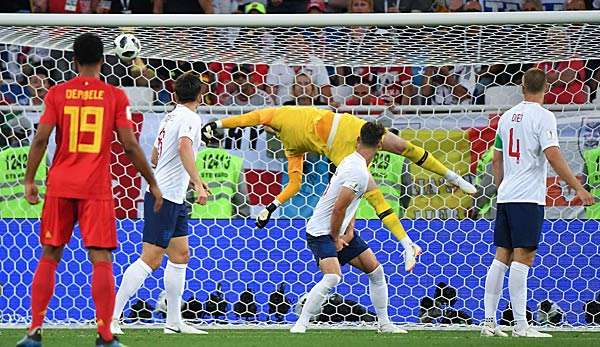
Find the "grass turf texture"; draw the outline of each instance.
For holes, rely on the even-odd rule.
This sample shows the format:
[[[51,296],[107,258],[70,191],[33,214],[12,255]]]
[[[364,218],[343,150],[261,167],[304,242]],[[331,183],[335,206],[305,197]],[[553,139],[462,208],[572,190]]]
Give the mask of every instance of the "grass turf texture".
[[[299,347],[340,346],[344,347],[425,346],[450,346],[455,347],[478,346],[518,346],[535,347],[600,346],[600,333],[566,332],[555,332],[553,339],[499,338],[481,338],[478,331],[438,331],[434,330],[412,331],[407,335],[386,335],[378,334],[374,331],[346,330],[313,330],[301,335],[292,335],[286,330],[209,330],[209,335],[164,335],[161,329],[127,329],[121,341],[129,347],[174,346],[255,347]],[[85,346],[94,346],[95,331],[91,329],[46,329],[43,334],[44,347]],[[0,334],[0,346],[14,346],[24,333],[23,329],[1,329]]]

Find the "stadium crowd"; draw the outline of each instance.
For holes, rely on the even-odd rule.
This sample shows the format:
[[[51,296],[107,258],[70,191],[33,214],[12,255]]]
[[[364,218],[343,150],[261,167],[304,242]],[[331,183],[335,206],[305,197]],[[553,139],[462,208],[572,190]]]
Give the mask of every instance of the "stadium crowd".
[[[327,66],[318,56],[311,56],[309,65],[293,67],[281,59],[270,64],[235,64],[216,62],[188,62],[157,59],[122,62],[113,56],[108,56],[104,69],[105,78],[109,83],[120,86],[146,88],[151,96],[150,104],[161,105],[172,103],[173,80],[185,71],[194,70],[201,73],[212,86],[212,95],[204,101],[209,105],[239,105],[266,106],[295,104],[300,105],[328,105],[332,107],[366,105],[431,105],[486,104],[486,89],[496,86],[518,85],[523,72],[534,64],[429,66]],[[103,13],[327,13],[347,12],[356,13],[381,12],[478,12],[489,9],[490,1],[456,0],[437,1],[423,0],[382,1],[378,0],[318,0],[232,1],[190,0],[186,1],[152,0],[40,0],[24,1],[2,2],[0,12]],[[49,86],[73,76],[70,53],[36,48],[5,45],[0,47],[0,104],[40,105]],[[547,103],[570,104],[584,104],[594,100],[600,79],[600,60],[573,60],[558,62],[540,62],[538,66],[549,72],[552,88],[546,99]],[[553,5],[553,9],[577,10],[594,8],[595,3],[578,0],[567,0],[561,5]],[[523,0],[519,6],[522,11],[545,10],[540,0]],[[321,33],[306,32],[296,35],[296,39],[309,41],[319,39],[316,35],[335,35],[326,31]],[[372,35],[382,35],[378,32],[367,32],[363,40],[369,41]]]

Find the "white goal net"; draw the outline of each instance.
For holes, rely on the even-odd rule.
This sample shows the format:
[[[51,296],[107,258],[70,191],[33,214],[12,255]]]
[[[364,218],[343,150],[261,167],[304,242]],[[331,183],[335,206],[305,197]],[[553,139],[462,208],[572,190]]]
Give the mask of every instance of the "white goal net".
[[[404,15],[361,17],[361,26],[352,25],[357,17],[349,16],[348,25],[292,25],[316,22],[311,16],[290,16],[292,24],[277,26],[262,17],[240,15],[215,26],[191,26],[184,17],[161,16],[165,26],[141,26],[142,16],[131,17],[139,24],[119,28],[113,23],[124,23],[123,15],[79,24],[13,26],[16,17],[0,17],[0,114],[0,324],[24,324],[30,320],[30,285],[40,252],[38,234],[41,206],[31,207],[24,202],[22,181],[29,148],[48,87],[74,77],[71,46],[76,35],[93,31],[101,36],[107,49],[102,78],[128,92],[140,143],[149,157],[161,118],[173,107],[173,79],[187,71],[197,71],[210,86],[211,92],[198,112],[205,122],[262,107],[285,105],[315,105],[380,121],[414,143],[423,146],[440,161],[475,184],[479,191],[472,197],[450,188],[440,177],[428,173],[399,156],[381,152],[371,169],[412,239],[426,251],[412,275],[403,271],[400,245],[383,226],[369,206],[360,207],[356,231],[366,240],[385,269],[389,286],[391,319],[396,323],[476,325],[483,319],[484,280],[494,251],[492,234],[495,190],[491,177],[490,152],[499,115],[522,99],[519,80],[526,69],[537,66],[547,71],[552,84],[545,101],[557,117],[561,149],[578,178],[600,199],[600,93],[600,21],[595,14],[566,19],[556,12],[544,23],[527,13],[516,14],[522,24],[501,23],[500,14],[460,14],[462,23],[452,24],[438,16],[419,16],[420,24]],[[326,158],[307,154],[301,191],[275,213],[275,220],[260,231],[254,227],[254,217],[288,182],[286,161],[279,140],[259,127],[223,131],[219,147],[202,148],[196,164],[215,193],[206,208],[190,205],[190,237],[191,257],[186,282],[184,318],[203,323],[260,324],[288,324],[298,319],[293,307],[321,277],[305,239],[305,224],[334,170]],[[547,208],[542,239],[529,282],[528,318],[536,324],[566,327],[589,327],[600,322],[600,205],[584,208],[571,189],[550,170],[547,179]],[[113,255],[117,287],[127,266],[137,259],[141,250],[144,182],[115,142],[111,167],[120,246]],[[91,268],[77,230],[58,268],[56,289],[47,314],[48,321],[61,324],[91,322],[95,316],[89,288]],[[315,319],[320,322],[371,323],[376,318],[368,294],[368,277],[345,266],[343,279]],[[162,269],[150,277],[124,312],[125,322],[160,322],[164,317]],[[128,63],[112,55],[112,40],[123,31],[134,34],[142,43],[141,57]],[[54,149],[53,144],[35,179],[43,186]],[[506,291],[500,304],[503,322],[510,325],[512,318]],[[51,24],[39,16],[31,20]]]

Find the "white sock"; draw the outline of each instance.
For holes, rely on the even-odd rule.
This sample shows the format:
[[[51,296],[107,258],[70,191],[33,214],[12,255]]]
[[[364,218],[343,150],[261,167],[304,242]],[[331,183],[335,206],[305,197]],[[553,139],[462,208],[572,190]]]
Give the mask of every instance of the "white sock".
[[[485,322],[496,324],[496,314],[500,298],[502,293],[504,276],[508,266],[496,259],[494,259],[487,273],[485,284],[484,304],[485,310]]]
[[[167,308],[167,316],[166,323],[170,326],[175,326],[181,324],[181,307],[182,297],[185,285],[185,281],[187,264],[177,264],[167,261],[167,265],[164,274],[164,283],[166,292]]]
[[[311,317],[319,313],[321,309],[322,304],[330,290],[340,282],[341,278],[339,275],[333,274],[325,274],[321,280],[311,289],[304,304],[299,318],[296,324],[300,324],[306,326],[309,322]]]
[[[453,181],[457,179],[459,177],[458,174],[451,170],[448,170],[448,171],[445,176],[445,179],[449,181]]]
[[[374,305],[378,319],[379,325],[384,325],[390,323],[388,312],[388,289],[383,268],[380,264],[374,271],[368,274],[369,280],[369,292],[372,303]]]
[[[527,290],[527,282],[529,267],[527,265],[513,261],[510,266],[509,281],[509,291],[514,317],[516,324],[516,328],[520,330],[527,327],[526,312]]]
[[[128,267],[125,272],[120,286],[116,295],[113,315],[113,319],[119,319],[125,306],[131,297],[137,292],[144,282],[147,277],[153,272],[150,266],[140,259],[138,259]]]
[[[400,240],[399,241],[403,247],[405,249],[409,249],[411,248],[413,243],[410,237],[406,236]]]

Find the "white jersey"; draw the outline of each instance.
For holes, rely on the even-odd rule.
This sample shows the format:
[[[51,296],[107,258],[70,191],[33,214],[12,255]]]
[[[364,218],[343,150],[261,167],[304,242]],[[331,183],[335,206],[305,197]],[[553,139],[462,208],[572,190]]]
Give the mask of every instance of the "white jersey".
[[[307,224],[307,233],[313,236],[329,235],[331,231],[331,218],[334,206],[342,186],[351,189],[355,194],[354,198],[351,203],[347,208],[342,225],[340,229],[340,234],[344,234],[358,207],[361,198],[366,191],[370,175],[366,162],[363,156],[355,152],[342,160],[330,182],[324,194],[319,200],[315,208],[314,213]]]
[[[175,203],[180,204],[184,201],[189,183],[190,178],[182,163],[178,148],[180,139],[186,137],[192,140],[193,151],[195,156],[200,147],[201,141],[201,130],[202,124],[200,116],[183,105],[177,105],[174,110],[167,114],[160,124],[159,131],[154,146],[158,152],[158,161],[155,170],[155,176],[159,187],[163,194],[163,198]]]
[[[534,203],[545,206],[547,170],[547,161],[543,151],[549,147],[559,146],[555,115],[537,103],[524,101],[502,114],[499,122],[495,146],[497,150],[502,151],[504,176],[498,190],[497,203],[517,202]]]

